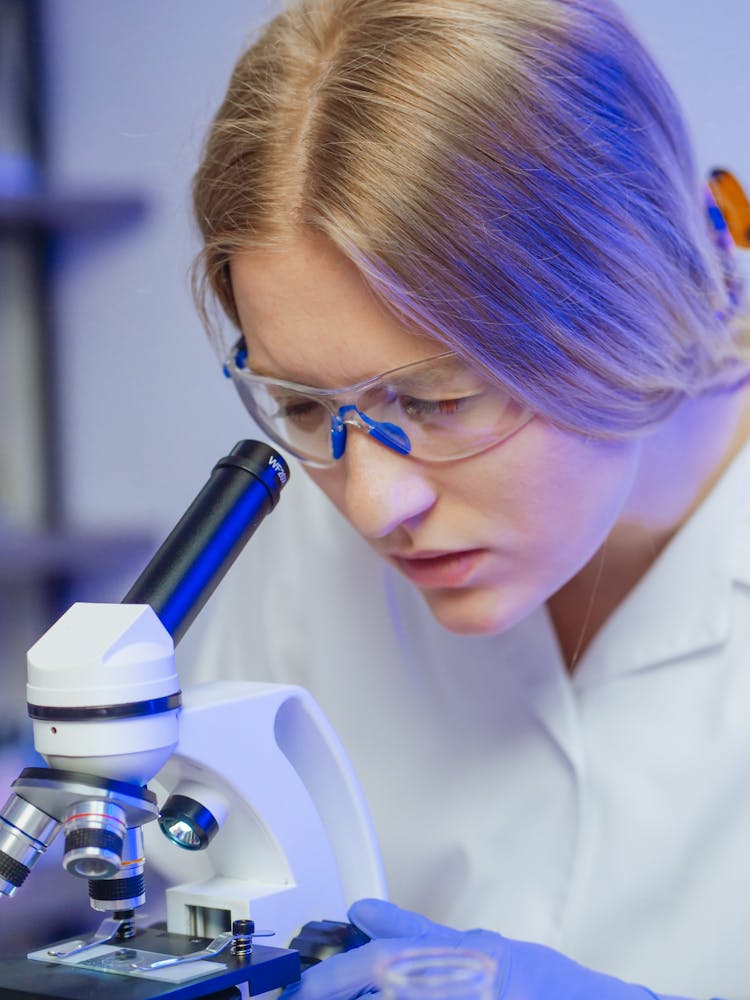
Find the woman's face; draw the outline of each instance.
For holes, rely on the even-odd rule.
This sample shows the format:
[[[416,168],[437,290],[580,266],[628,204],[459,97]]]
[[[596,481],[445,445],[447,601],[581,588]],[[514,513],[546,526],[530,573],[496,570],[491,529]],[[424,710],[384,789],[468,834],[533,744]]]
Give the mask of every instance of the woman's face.
[[[536,417],[505,441],[474,456],[442,463],[427,463],[400,455],[355,429],[348,432],[345,454],[333,467],[306,471],[371,547],[418,587],[438,622],[453,632],[468,634],[503,632],[543,603],[591,559],[617,520],[631,491],[638,465],[639,447],[636,442],[601,443],[565,432]],[[350,385],[382,372],[441,353],[445,346],[408,330],[380,304],[352,264],[322,236],[304,235],[278,251],[240,253],[230,263],[233,289],[249,353],[249,367],[268,375],[324,389]]]

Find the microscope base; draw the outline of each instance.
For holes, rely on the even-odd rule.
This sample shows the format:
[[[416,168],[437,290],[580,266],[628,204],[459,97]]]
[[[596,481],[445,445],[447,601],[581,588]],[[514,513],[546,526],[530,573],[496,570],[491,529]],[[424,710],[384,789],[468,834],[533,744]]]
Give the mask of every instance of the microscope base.
[[[22,958],[0,962],[0,1000],[93,1000],[106,996],[108,1000],[193,1000],[215,996],[240,983],[247,983],[250,996],[255,996],[298,981],[300,973],[299,955],[296,951],[255,945],[250,959],[241,960],[223,952],[217,959],[203,959],[203,966],[214,965],[217,971],[182,982],[167,982],[141,976],[124,975],[88,968],[80,964],[59,964]],[[170,933],[158,926],[136,931],[135,938],[119,944],[110,951],[131,949],[179,956],[208,945],[210,939],[196,938]]]

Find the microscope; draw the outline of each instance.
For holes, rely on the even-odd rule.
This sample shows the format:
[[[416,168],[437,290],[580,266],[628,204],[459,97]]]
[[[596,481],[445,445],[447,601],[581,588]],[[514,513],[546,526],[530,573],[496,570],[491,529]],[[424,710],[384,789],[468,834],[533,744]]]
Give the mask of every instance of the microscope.
[[[342,745],[312,697],[300,687],[250,682],[217,682],[181,691],[173,650],[264,517],[273,510],[290,473],[284,459],[266,444],[244,440],[216,464],[206,484],[120,604],[75,603],[29,650],[27,699],[36,748],[49,766],[25,768],[12,785],[12,794],[0,814],[0,895],[13,897],[57,834],[64,836],[63,866],[71,876],[87,881],[90,905],[103,916],[97,931],[39,947],[24,957],[0,963],[0,998],[86,998],[106,991],[111,1000],[141,1000],[239,996],[238,983],[252,997],[298,981],[302,964],[361,943],[344,917],[349,903],[362,896],[386,896],[382,866],[366,804]],[[144,858],[167,878],[166,923],[143,927],[138,912],[145,902]],[[9,912],[0,900],[0,932]],[[273,944],[254,944],[254,938],[275,936]]]

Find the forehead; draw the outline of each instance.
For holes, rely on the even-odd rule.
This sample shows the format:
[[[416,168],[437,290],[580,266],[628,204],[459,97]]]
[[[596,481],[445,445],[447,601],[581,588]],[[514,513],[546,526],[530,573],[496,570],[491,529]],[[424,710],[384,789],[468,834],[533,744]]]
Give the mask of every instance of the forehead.
[[[233,291],[252,368],[274,376],[321,387],[353,384],[381,372],[444,352],[446,346],[409,329],[382,304],[363,279],[356,267],[322,235],[305,233],[275,250],[246,251],[233,257],[230,265]]]

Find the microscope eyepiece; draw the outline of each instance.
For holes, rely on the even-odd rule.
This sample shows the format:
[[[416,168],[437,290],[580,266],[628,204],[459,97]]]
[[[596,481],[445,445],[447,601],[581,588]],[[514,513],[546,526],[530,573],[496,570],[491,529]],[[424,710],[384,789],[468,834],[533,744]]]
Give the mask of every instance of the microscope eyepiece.
[[[268,445],[255,441],[240,441],[227,456],[217,462],[209,479],[123,600],[124,604],[149,604],[177,644],[240,552],[263,520],[274,508],[289,477],[289,469],[283,457]]]

